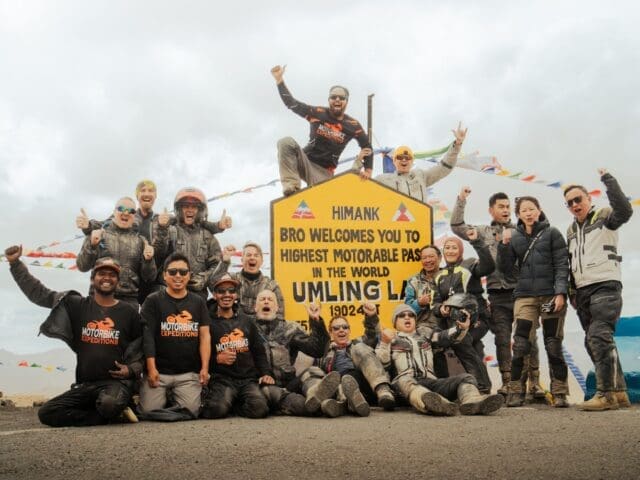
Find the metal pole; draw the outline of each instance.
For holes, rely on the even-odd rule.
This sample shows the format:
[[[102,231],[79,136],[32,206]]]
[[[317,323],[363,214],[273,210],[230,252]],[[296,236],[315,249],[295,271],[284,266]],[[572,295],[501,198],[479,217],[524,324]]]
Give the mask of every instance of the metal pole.
[[[375,94],[369,94],[367,98],[367,133],[370,143],[373,144],[372,131],[372,114],[373,102],[373,98]]]

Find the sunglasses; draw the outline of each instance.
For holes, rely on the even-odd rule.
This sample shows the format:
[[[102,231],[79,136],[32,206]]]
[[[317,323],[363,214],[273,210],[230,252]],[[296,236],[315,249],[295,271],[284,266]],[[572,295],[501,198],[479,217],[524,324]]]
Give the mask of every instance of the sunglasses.
[[[568,200],[567,199],[566,205],[569,209],[572,205],[576,204],[577,205],[581,203],[582,203],[583,197],[584,196],[580,195]]]
[[[118,205],[120,206],[116,207],[116,211],[120,212],[121,213],[135,214],[136,212],[137,211],[133,208],[129,208],[122,205]]]
[[[224,293],[233,294],[237,292],[235,291],[237,291],[235,287],[228,287],[226,288],[218,288],[214,291],[218,294],[226,294]]]
[[[411,156],[407,155],[397,155],[395,158],[398,160],[411,160],[412,158]]]
[[[332,325],[332,327],[331,327],[333,331],[348,330],[350,329],[350,326],[347,324],[342,324],[340,325]]]
[[[166,273],[170,276],[175,276],[179,274],[184,277],[185,276],[189,274],[189,269],[179,268],[170,268],[166,270]]]
[[[411,312],[403,312],[399,314],[398,313],[397,318],[403,318],[405,317],[414,318],[416,317],[415,313]]]
[[[332,95],[328,98],[331,100],[339,100],[344,101],[348,98],[346,96],[342,95]]]

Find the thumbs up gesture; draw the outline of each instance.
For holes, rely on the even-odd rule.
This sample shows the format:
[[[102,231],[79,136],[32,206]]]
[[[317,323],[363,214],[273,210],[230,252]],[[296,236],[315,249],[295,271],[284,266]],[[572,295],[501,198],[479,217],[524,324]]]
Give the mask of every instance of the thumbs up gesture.
[[[148,261],[152,259],[154,256],[154,250],[153,246],[150,245],[147,240],[143,238],[144,242],[143,255],[144,259]]]
[[[165,227],[168,226],[170,219],[170,215],[168,212],[166,206],[163,211],[163,212],[158,215],[158,222],[161,227]]]
[[[82,208],[80,209],[80,213],[76,218],[76,227],[80,229],[85,229],[89,228],[89,218],[84,209]]]
[[[226,214],[226,209],[223,209],[223,211],[220,219],[218,222],[218,226],[221,230],[225,230],[231,228],[232,226],[232,218]]]

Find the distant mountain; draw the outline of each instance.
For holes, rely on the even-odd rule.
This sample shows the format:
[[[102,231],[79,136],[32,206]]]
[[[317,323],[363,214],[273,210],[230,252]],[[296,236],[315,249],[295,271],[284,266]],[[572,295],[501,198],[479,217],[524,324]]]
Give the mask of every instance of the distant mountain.
[[[66,347],[43,352],[28,354],[17,354],[0,348],[0,390],[6,395],[29,394],[37,394],[52,397],[68,389],[74,380],[76,362],[74,353]],[[30,366],[18,366],[25,362]]]

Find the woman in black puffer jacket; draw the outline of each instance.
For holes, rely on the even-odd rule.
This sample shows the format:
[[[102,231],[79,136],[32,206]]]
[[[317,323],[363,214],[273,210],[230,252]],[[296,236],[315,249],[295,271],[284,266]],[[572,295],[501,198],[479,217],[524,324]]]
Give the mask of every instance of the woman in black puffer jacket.
[[[555,397],[555,407],[567,407],[568,386],[567,381],[568,370],[562,352],[562,344],[568,284],[568,253],[564,237],[557,228],[551,227],[536,198],[525,196],[516,199],[516,214],[519,220],[515,230],[505,230],[502,241],[498,246],[497,264],[502,272],[513,272],[517,279],[517,284],[514,291],[515,302],[514,309],[515,328],[511,377],[507,405],[511,407],[524,405],[525,394],[520,383],[525,356],[529,354],[531,347],[531,338],[535,338],[535,331],[541,321],[543,329],[544,342],[548,357],[551,383],[551,392]]]

